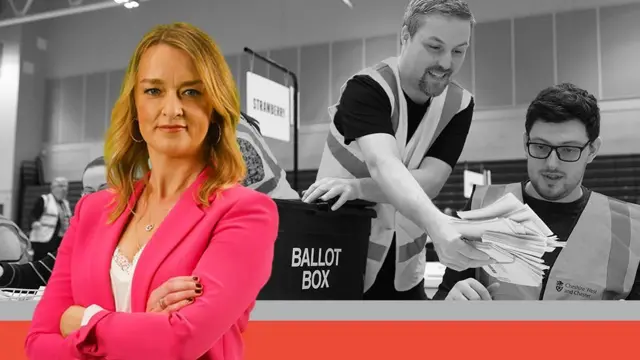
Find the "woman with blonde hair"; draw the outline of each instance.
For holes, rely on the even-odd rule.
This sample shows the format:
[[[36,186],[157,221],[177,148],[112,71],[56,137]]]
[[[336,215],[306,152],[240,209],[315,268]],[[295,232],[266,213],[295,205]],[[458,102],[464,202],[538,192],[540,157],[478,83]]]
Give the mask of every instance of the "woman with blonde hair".
[[[233,79],[224,58],[211,38],[191,25],[179,23],[155,27],[140,42],[128,66],[120,96],[113,109],[111,124],[105,140],[105,154],[109,188],[83,197],[78,203],[69,229],[59,249],[55,267],[42,299],[36,309],[25,346],[29,359],[107,358],[112,359],[240,359],[244,356],[242,335],[258,294],[269,278],[278,226],[277,207],[269,197],[240,185],[246,171],[236,139],[236,128],[240,114],[239,100]],[[190,276],[198,283],[199,297],[190,299],[179,311],[166,311],[168,300],[160,297],[156,308],[164,311],[144,312],[151,290],[176,276]]]

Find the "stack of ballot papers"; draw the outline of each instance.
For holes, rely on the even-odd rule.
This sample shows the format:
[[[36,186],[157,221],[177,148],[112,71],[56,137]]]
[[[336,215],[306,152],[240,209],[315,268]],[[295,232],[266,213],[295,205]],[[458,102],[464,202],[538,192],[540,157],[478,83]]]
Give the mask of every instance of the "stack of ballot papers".
[[[542,256],[547,252],[553,252],[555,248],[564,246],[546,225],[529,206],[522,203],[512,193],[508,193],[494,203],[483,208],[466,211],[458,212],[459,219],[451,217],[450,221],[468,243],[488,255],[498,263],[482,267],[491,275],[501,281],[520,285],[537,287],[541,285],[544,273],[549,267],[545,265]]]

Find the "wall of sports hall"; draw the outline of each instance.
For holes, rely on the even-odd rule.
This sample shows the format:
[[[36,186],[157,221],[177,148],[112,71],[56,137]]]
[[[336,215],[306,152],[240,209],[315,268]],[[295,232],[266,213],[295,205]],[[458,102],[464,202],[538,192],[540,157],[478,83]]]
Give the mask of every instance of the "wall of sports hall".
[[[21,164],[32,160],[44,150],[45,181],[61,175],[77,182],[86,163],[102,153],[102,140],[127,62],[141,36],[154,25],[177,21],[191,22],[211,34],[220,45],[233,72],[242,98],[245,93],[245,74],[248,70],[285,84],[284,74],[243,53],[243,47],[249,47],[297,72],[300,83],[300,125],[299,168],[311,175],[318,166],[329,123],[327,107],[336,102],[341,85],[355,72],[384,58],[396,55],[399,49],[399,34],[405,1],[373,0],[352,0],[352,10],[339,0],[180,0],[150,0],[131,10],[121,6],[18,25],[0,26],[0,203],[4,203],[4,214],[15,218],[19,210],[19,176]],[[518,162],[524,157],[521,143],[526,107],[539,90],[551,84],[570,81],[597,95],[602,111],[602,156],[626,156],[640,153],[640,133],[637,129],[640,113],[640,0],[468,0],[478,22],[473,34],[472,45],[457,80],[476,96],[476,109],[470,134],[457,169],[481,164]],[[293,169],[293,144],[269,139],[268,143],[286,170]]]

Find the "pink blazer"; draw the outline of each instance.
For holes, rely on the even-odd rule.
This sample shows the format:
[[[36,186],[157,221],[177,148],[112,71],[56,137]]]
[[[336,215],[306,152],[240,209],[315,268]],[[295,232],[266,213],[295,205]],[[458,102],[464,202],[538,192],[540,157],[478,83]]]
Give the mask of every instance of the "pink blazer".
[[[130,313],[116,312],[109,274],[111,259],[127,220],[127,215],[120,216],[113,224],[106,224],[110,208],[105,207],[114,195],[104,190],[84,197],[76,205],[74,217],[59,249],[54,269],[42,299],[37,306],[25,344],[26,355],[32,360],[75,359],[130,359],[179,360],[214,359],[234,360],[243,358],[243,333],[259,292],[270,276],[275,242],[278,229],[278,214],[276,205],[269,197],[250,189],[238,186],[225,190],[207,209],[198,205],[194,196],[204,177],[204,172],[185,193],[159,227],[141,255],[133,277]],[[197,275],[203,285],[203,295],[193,303],[172,314],[145,313],[147,300],[151,292],[172,277]],[[60,333],[60,317],[70,305],[88,306],[93,303],[106,309],[94,315],[88,324],[64,339]],[[140,182],[129,202],[132,206],[144,187]]]

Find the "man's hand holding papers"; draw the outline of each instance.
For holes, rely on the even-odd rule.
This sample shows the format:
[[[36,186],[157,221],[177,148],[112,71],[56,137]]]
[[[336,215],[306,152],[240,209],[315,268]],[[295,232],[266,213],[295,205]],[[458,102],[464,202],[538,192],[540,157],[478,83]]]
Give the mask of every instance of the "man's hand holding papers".
[[[527,286],[540,286],[547,266],[542,259],[544,253],[553,251],[557,247],[562,247],[565,243],[560,243],[547,226],[528,205],[521,203],[512,193],[508,193],[491,205],[482,208],[468,211],[458,212],[460,219],[450,218],[451,223],[469,243],[477,249],[485,253],[495,260],[496,264],[483,266],[484,270],[500,281]]]

